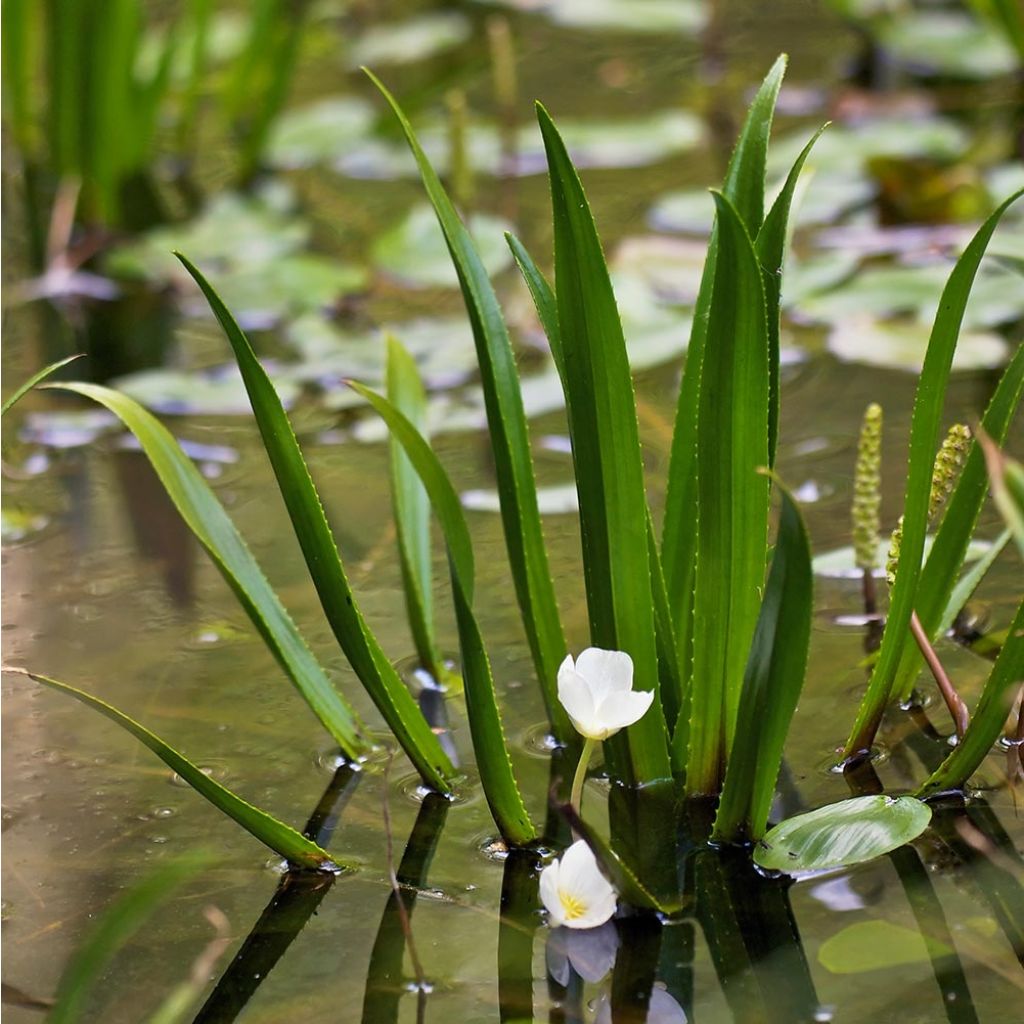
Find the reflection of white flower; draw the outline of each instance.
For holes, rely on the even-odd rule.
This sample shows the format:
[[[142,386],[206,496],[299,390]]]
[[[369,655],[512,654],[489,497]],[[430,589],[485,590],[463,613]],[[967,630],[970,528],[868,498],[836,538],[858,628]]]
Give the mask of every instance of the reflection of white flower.
[[[579,929],[594,928],[605,923],[614,913],[616,908],[616,892],[599,870],[593,852],[583,840],[578,840],[567,849],[560,860],[556,859],[542,871],[539,885],[541,898],[550,918],[551,925]]]
[[[586,982],[600,982],[614,966],[619,943],[618,933],[613,922],[607,921],[599,927],[584,929],[572,929],[560,926],[549,931],[545,952],[547,972],[551,978],[564,988],[569,984],[571,969]]]
[[[687,1024],[687,1016],[681,1005],[659,982],[652,989],[644,1024]],[[612,1024],[611,1001],[607,995],[601,996],[594,1019],[594,1024]]]
[[[623,652],[589,648],[581,653],[575,663],[571,655],[567,656],[560,666],[557,679],[558,697],[579,733],[589,740],[603,740],[639,720],[650,707],[654,696],[653,691],[632,691],[633,663],[629,655]]]

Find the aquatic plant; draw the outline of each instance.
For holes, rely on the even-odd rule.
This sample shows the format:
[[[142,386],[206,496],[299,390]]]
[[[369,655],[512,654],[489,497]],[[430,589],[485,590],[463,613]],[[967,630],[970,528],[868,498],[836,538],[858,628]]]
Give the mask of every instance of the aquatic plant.
[[[627,657],[640,690],[653,694],[643,716],[588,722],[569,669],[586,681],[596,654],[571,663],[544,542],[516,358],[495,292],[469,233],[397,103],[375,78],[406,135],[456,268],[476,344],[512,581],[552,734],[563,746],[555,789],[577,766],[576,799],[557,806],[594,853],[624,900],[669,911],[678,905],[674,864],[664,865],[684,796],[691,807],[716,802],[705,831],[720,845],[764,840],[785,742],[806,670],[812,608],[811,548],[797,505],[772,470],[779,439],[779,312],[789,212],[799,175],[817,134],[799,154],[777,197],[766,211],[765,170],[772,117],[786,64],[779,58],[752,102],[720,191],[679,396],[660,534],[647,499],[636,410],[624,335],[596,225],[579,177],[550,114],[537,106],[551,185],[554,244],[553,286],[518,239],[507,239],[532,296],[563,385],[575,467],[591,645],[624,669]],[[500,834],[511,847],[531,844],[538,836],[513,771],[488,652],[477,615],[475,554],[458,494],[422,432],[422,387],[413,361],[394,338],[388,342],[387,396],[351,383],[390,428],[400,553],[412,630],[422,662],[438,667],[429,606],[426,512],[428,501],[445,538],[471,737],[484,794]],[[915,402],[902,533],[889,613],[871,680],[844,753],[849,765],[866,758],[885,708],[916,676],[921,659],[910,626],[915,616],[932,638],[965,591],[956,584],[985,494],[984,457],[972,441],[926,561],[922,561],[946,384],[968,295],[986,246],[1011,197],[991,215],[957,261],[939,307]],[[312,581],[339,646],[426,786],[443,795],[458,789],[459,774],[363,617],[288,415],[245,334],[200,269],[178,256],[204,293],[231,346]],[[112,409],[135,434],[181,513],[215,561],[285,671],[350,759],[365,752],[368,734],[307,648],[209,487],[164,428],[132,399],[94,384],[63,385]],[[962,742],[919,790],[919,797],[964,784],[999,735],[991,729],[1021,671],[1024,644],[1021,607]],[[875,843],[857,847],[856,857],[875,856],[913,838],[928,824],[928,808],[906,797],[876,801],[867,810]],[[599,836],[579,813],[579,792],[593,740],[603,739],[606,770],[613,784],[610,843]],[[1004,438],[1024,384],[1024,346],[1003,373],[981,425],[998,443]],[[846,802],[815,811],[814,855],[835,842],[851,857],[850,820],[865,811]],[[234,813],[254,833],[280,851],[284,832]],[[122,715],[119,720],[166,759],[168,752]],[[769,544],[772,497],[781,505],[773,544]],[[196,787],[228,814],[229,797]],[[321,854],[296,847],[295,861],[307,864]],[[65,686],[61,688],[95,707],[101,703]]]

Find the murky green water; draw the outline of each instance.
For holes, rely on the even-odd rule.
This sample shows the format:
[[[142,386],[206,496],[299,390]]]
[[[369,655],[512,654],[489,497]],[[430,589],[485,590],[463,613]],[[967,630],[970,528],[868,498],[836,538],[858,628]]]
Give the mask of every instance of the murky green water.
[[[693,1020],[1010,1021],[1020,1016],[1023,828],[996,755],[977,779],[979,803],[898,854],[841,874],[760,888],[748,878],[739,903],[764,932],[754,968],[730,952],[726,911],[706,910],[717,876],[698,868],[703,917],[658,930],[622,921],[616,982],[551,981],[539,913],[515,907],[531,884],[488,849],[494,832],[479,788],[471,784],[447,813],[422,803],[409,765],[382,752],[351,780],[330,848],[359,868],[321,894],[288,893],[262,947],[220,986],[204,1020],[229,1020],[252,988],[240,1018],[248,1022],[417,1020],[415,978],[390,899],[381,802],[390,801],[396,864],[414,826],[440,825],[429,870],[421,833],[404,868],[417,887],[412,930],[430,990],[419,1006],[429,1021],[608,1020],[609,1003],[658,964],[650,1020],[681,1021],[672,1000]],[[53,448],[53,423],[24,420],[9,457],[20,477],[6,482],[5,506],[23,514],[27,536],[4,543],[5,662],[32,667],[101,695],[172,741],[242,795],[297,826],[309,817],[335,773],[330,743],[259,642],[215,569],[181,526],[140,454],[108,435],[93,445]],[[184,888],[122,952],[98,986],[90,1021],[141,1021],[185,974],[212,934],[202,912],[212,904],[226,914],[233,942],[210,975],[209,994],[274,895],[280,876],[262,848],[171,778],[162,765],[105,721],[11,676],[4,684],[4,980],[34,995],[47,996],[93,919],[153,864],[199,846],[221,853],[226,863]],[[586,30],[528,14],[512,14],[524,99],[541,96],[557,116],[632,117],[682,105],[725,125],[736,121],[749,90],[781,49],[793,55],[778,133],[781,139],[870,98],[840,85],[858,50],[857,36],[820,4],[743,4],[704,52],[693,35]],[[887,410],[884,520],[891,525],[898,507],[914,377],[901,370],[839,359],[826,349],[829,327],[796,309],[789,316],[779,471],[800,495],[816,550],[846,544],[854,437],[865,403],[878,399]],[[314,474],[367,616],[394,661],[408,661],[413,647],[403,622],[399,570],[388,516],[387,449],[313,391],[294,414]],[[216,449],[200,453],[203,468],[318,654],[367,720],[377,719],[330,637],[252,426],[244,416],[173,417],[175,435]],[[808,681],[787,748],[786,811],[845,797],[848,785],[826,768],[846,734],[864,681],[862,639],[859,587],[848,581],[820,579]],[[528,807],[542,819],[549,775],[538,702],[495,514],[473,511],[470,520],[478,555],[480,613]],[[287,173],[312,219],[314,249],[362,262],[374,238],[419,198],[413,181],[356,180],[326,167]],[[584,175],[610,253],[624,237],[649,234],[648,209],[667,190],[700,188],[716,180],[727,152],[708,141],[633,170],[595,168]],[[424,61],[383,70],[414,113],[457,83],[480,112],[491,103],[486,63],[476,52],[491,8],[466,3],[470,40]],[[1012,120],[1013,89],[1002,79],[925,88],[897,75],[887,102],[935,104],[993,152]],[[679,370],[679,357],[638,373],[638,400],[654,505],[659,507]],[[478,183],[478,206],[490,212],[518,208],[517,227],[538,253],[549,246],[545,181],[538,175]],[[574,516],[549,515],[545,524],[570,644],[586,646],[586,627]],[[363,325],[459,311],[457,296],[436,289],[414,292],[380,278],[350,316]],[[942,749],[900,715],[886,729],[878,772],[888,788],[910,787]],[[7,311],[4,369],[14,381],[55,346],[54,322],[36,304]],[[368,93],[338,59],[326,21],[318,26],[294,103],[339,91]],[[460,491],[495,487],[486,440],[478,431],[441,432],[436,444]],[[557,486],[572,479],[560,411],[532,419],[540,484]],[[227,349],[205,319],[182,323],[164,361],[187,369],[221,364]],[[1001,627],[1020,595],[1019,565],[1007,558],[978,595],[978,607]],[[953,379],[949,418],[972,418],[990,394],[998,370],[975,368]],[[969,701],[981,689],[986,663],[952,645],[943,653]],[[867,925],[857,948],[867,959],[855,973],[839,973],[828,943],[853,925]],[[463,705],[455,697],[448,708],[460,754],[472,761]],[[438,622],[448,650],[457,645],[443,585],[438,585]],[[956,954],[929,959],[912,940],[921,930],[933,944],[953,942]],[[294,364],[296,354],[280,336],[260,335],[264,350]],[[714,94],[696,85],[698,71],[712,64],[722,73]],[[8,1005],[11,1024],[38,1019],[38,1012]],[[934,704],[927,711],[940,733],[950,730],[944,712]],[[307,914],[311,915],[268,975],[266,968]],[[217,182],[215,152],[202,163],[206,184]],[[507,272],[498,281],[514,304],[522,299]],[[67,401],[39,397],[31,409],[69,408]],[[368,21],[426,5],[390,4]],[[981,533],[991,537],[996,520],[986,511]],[[527,373],[544,366],[527,354]]]

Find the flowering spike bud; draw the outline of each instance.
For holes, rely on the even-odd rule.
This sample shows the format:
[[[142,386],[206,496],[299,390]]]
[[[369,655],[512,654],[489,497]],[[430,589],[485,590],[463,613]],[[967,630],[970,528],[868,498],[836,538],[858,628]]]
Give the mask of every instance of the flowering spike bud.
[[[893,586],[895,582],[897,566],[899,561],[903,532],[904,519],[901,515],[891,536],[889,549],[886,564],[886,575],[889,586]]]
[[[881,455],[882,407],[876,403],[871,403],[865,410],[859,438],[854,480],[854,493],[851,513],[853,542],[857,567],[869,571],[875,568],[878,558],[879,513],[881,498],[881,482],[880,473]]]
[[[968,453],[971,441],[971,432],[966,425],[956,424],[951,427],[938,452],[934,465],[929,501],[928,518],[929,524],[935,525],[958,478]]]

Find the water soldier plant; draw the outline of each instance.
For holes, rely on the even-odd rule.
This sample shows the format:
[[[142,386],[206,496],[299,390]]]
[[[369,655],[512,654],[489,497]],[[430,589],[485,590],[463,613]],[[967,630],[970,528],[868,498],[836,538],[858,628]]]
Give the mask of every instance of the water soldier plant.
[[[715,204],[716,209],[680,391],[660,530],[648,501],[634,394],[623,331],[596,225],[579,177],[551,115],[537,105],[551,186],[555,280],[550,284],[521,241],[507,237],[549,342],[564,392],[577,486],[590,645],[574,662],[562,623],[544,539],[514,348],[495,293],[472,239],[397,102],[374,77],[407,138],[456,268],[476,346],[512,581],[551,732],[560,745],[553,798],[627,903],[668,911],[678,908],[676,834],[680,817],[699,822],[697,844],[754,845],[757,862],[786,871],[877,856],[915,838],[929,823],[928,796],[961,788],[995,743],[1024,670],[1024,603],[1020,607],[962,740],[913,796],[880,796],[834,804],[767,829],[786,737],[804,683],[813,605],[810,545],[798,506],[773,471],[779,439],[779,311],[790,210],[799,176],[817,135],[806,144],[770,206],[764,194],[768,139],[786,61],[778,59],[753,100]],[[423,668],[441,674],[430,596],[428,511],[432,510],[445,539],[470,733],[483,791],[501,837],[513,848],[541,838],[515,777],[476,598],[475,555],[459,496],[423,432],[423,387],[414,362],[396,339],[389,339],[386,395],[351,383],[390,429],[394,509],[411,630]],[[973,439],[924,560],[933,469],[951,363],[972,281],[998,221],[1018,192],[989,216],[954,267],[937,312],[914,408],[903,524],[888,615],[872,677],[843,754],[848,767],[867,759],[885,708],[913,684],[921,665],[912,619],[933,642],[970,593],[975,568],[958,580],[987,489],[984,453]],[[283,405],[246,336],[201,270],[179,257],[205,295],[231,346],[297,539],[333,635],[390,731],[431,791],[455,794],[462,777],[361,613],[311,475]],[[109,408],[135,434],[181,514],[218,566],[278,662],[349,760],[365,755],[371,735],[312,654],[213,492],[165,428],[131,398],[95,384],[60,384]],[[128,728],[214,804],[296,865],[330,867],[325,851],[199,773],[182,755],[116,710],[71,686],[32,676],[90,705]],[[995,446],[1003,442],[1024,386],[1024,345],[1006,367],[980,425]],[[610,840],[581,816],[581,789],[593,747],[600,740],[610,782]],[[858,547],[865,570],[878,506],[858,489]],[[1004,506],[1018,511],[1019,472],[999,461],[997,488]],[[862,453],[864,479],[877,475],[877,442],[869,436]],[[772,502],[780,508],[772,544]]]

